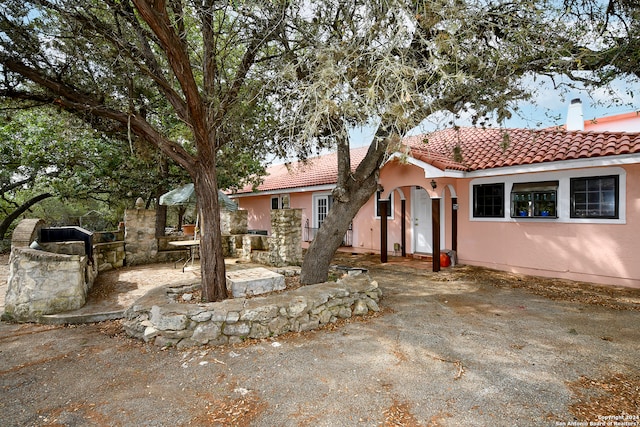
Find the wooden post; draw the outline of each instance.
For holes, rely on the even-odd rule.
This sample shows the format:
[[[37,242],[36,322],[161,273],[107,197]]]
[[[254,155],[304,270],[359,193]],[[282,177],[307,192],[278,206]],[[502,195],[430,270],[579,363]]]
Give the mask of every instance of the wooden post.
[[[432,264],[433,268],[432,271],[436,272],[440,271],[440,204],[440,198],[432,198],[432,237],[433,259]]]
[[[402,198],[401,203],[401,253],[402,257],[406,257],[406,200]]]
[[[387,263],[387,209],[389,200],[384,200],[380,199],[379,202],[379,210],[381,222],[381,263]]]
[[[456,252],[457,252],[458,222],[458,210],[457,197],[453,197],[452,200],[452,245],[451,249]]]

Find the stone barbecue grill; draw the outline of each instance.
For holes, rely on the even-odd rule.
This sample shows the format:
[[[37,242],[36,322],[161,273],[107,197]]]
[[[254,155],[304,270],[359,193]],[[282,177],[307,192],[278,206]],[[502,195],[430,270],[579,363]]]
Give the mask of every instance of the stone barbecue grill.
[[[92,264],[93,262],[93,233],[83,228],[75,226],[66,226],[62,227],[44,228],[40,229],[38,242],[41,244],[52,243],[79,242],[83,242],[84,246],[84,253]]]

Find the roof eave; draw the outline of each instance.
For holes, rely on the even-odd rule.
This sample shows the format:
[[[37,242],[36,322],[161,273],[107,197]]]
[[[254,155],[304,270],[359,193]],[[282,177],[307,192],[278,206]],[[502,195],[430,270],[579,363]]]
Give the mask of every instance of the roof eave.
[[[332,183],[333,184],[325,184],[321,185],[309,186],[286,188],[242,193],[231,194],[227,195],[232,198],[237,198],[250,197],[264,195],[270,195],[287,194],[296,193],[311,192],[326,191],[330,191],[334,188],[336,184]]]
[[[554,161],[539,163],[502,167],[465,172],[463,177],[470,178],[520,174],[575,169],[579,169],[636,164],[640,163],[640,153],[617,155],[576,159],[559,161]]]

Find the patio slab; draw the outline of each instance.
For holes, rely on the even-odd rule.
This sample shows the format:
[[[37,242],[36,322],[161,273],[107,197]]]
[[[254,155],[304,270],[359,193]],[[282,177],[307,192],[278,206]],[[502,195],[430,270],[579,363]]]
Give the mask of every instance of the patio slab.
[[[233,271],[227,273],[227,288],[232,294],[234,298],[258,295],[286,289],[284,276],[262,267],[257,267],[248,269]]]

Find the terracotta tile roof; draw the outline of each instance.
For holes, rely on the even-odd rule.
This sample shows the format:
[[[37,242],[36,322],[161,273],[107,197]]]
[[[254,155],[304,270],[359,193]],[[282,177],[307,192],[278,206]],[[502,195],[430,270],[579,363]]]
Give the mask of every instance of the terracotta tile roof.
[[[502,167],[526,165],[559,161],[627,154],[640,153],[640,133],[575,131],[569,131],[559,128],[536,130],[521,129],[465,128],[440,130],[433,133],[404,138],[403,142],[410,150],[411,156],[442,170],[475,171]],[[329,184],[334,184],[337,180],[337,153],[311,158],[306,163],[296,162],[286,165],[282,164],[269,167],[263,182],[256,190],[260,191],[273,191]],[[352,169],[356,168],[366,154],[368,147],[362,147],[351,150]],[[236,192],[239,194],[252,192],[252,187],[246,187]]]
[[[322,185],[329,184],[335,184],[337,181],[337,155],[335,152],[329,154],[308,159],[306,162],[295,162],[287,164],[281,164],[273,165],[267,168],[267,174],[262,183],[257,187],[257,191],[261,192]],[[352,169],[355,169],[360,163],[366,154],[368,147],[361,147],[351,150],[351,159]],[[252,187],[248,186],[237,191],[237,194],[248,193],[252,192]]]
[[[404,142],[410,147],[412,156],[441,169],[469,171],[569,160],[627,154],[640,153],[640,133],[567,131],[560,129],[531,130],[525,129],[498,129],[460,128],[443,130],[429,134],[406,138]]]

